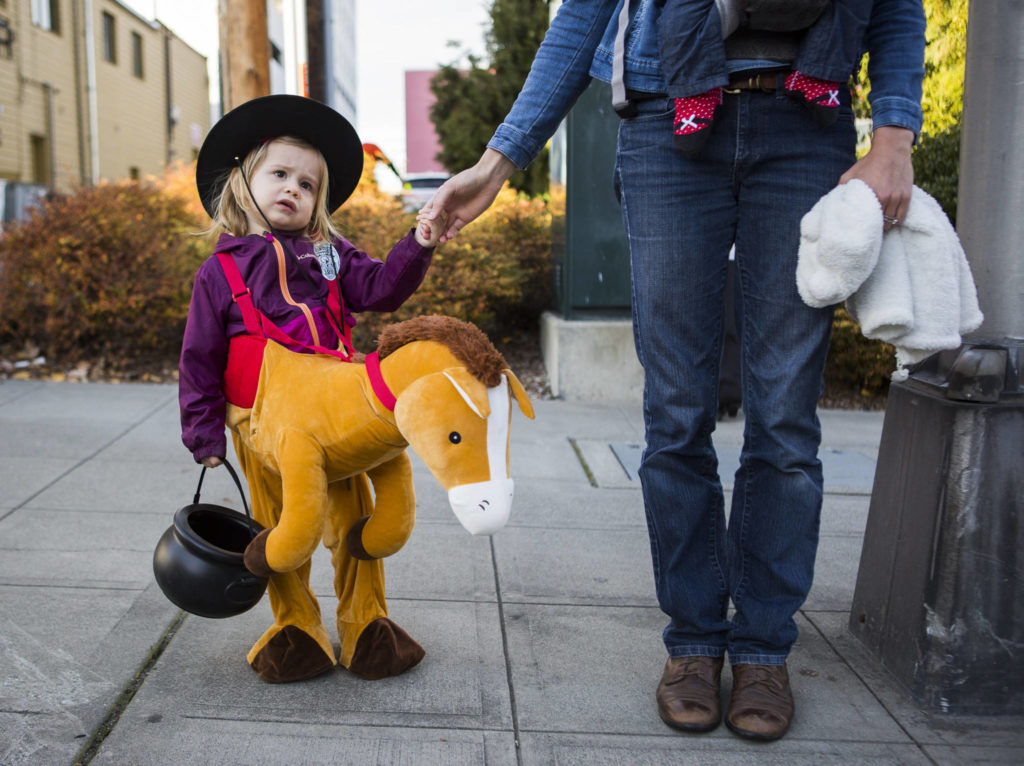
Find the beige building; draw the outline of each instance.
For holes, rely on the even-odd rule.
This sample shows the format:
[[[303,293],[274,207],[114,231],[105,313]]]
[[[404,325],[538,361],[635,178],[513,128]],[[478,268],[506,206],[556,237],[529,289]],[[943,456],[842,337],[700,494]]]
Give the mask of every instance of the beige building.
[[[116,0],[0,0],[0,179],[46,185],[61,190],[106,179],[136,178],[159,173],[172,161],[192,162],[209,127],[210,115],[207,60],[158,22],[150,22]]]

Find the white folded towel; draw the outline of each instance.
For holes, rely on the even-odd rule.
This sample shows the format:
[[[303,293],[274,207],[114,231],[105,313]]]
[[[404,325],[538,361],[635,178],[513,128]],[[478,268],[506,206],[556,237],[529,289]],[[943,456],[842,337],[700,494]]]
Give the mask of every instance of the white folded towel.
[[[897,377],[905,376],[905,368],[938,351],[959,347],[962,334],[976,330],[983,321],[971,272],[957,234],[935,199],[915,185],[905,221],[882,234],[882,214],[877,199],[865,183],[854,180],[831,191],[804,217],[797,271],[797,286],[804,301],[815,308],[846,300],[847,308],[865,336],[890,343],[897,349]],[[872,198],[868,200],[863,194],[865,188]],[[870,234],[877,234],[878,246]]]
[[[875,268],[883,239],[883,211],[873,191],[866,183],[856,179],[834,189],[820,199],[801,220],[801,235],[796,276],[799,293],[804,302],[813,307],[820,308],[841,302],[859,288]]]

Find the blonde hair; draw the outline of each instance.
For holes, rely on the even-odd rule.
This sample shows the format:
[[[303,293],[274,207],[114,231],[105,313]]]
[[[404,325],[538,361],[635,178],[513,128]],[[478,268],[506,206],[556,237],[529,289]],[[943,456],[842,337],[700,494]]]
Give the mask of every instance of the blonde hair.
[[[265,142],[251,150],[242,162],[226,173],[214,202],[214,222],[213,231],[223,230],[235,236],[245,236],[249,229],[248,210],[254,219],[259,219],[259,214],[246,186],[245,179],[250,179],[265,157],[270,145],[277,142],[313,150],[319,160],[320,176],[312,217],[304,232],[312,241],[328,241],[340,235],[332,220],[328,206],[328,194],[329,180],[327,163],[319,150],[304,140],[290,136],[281,136]]]

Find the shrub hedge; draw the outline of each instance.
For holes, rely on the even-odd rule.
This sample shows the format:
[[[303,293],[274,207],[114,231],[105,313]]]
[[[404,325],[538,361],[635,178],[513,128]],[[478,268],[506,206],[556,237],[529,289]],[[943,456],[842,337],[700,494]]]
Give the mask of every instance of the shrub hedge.
[[[51,195],[22,223],[10,225],[0,239],[0,342],[8,346],[36,346],[48,359],[66,362],[103,360],[107,369],[116,370],[132,362],[176,356],[180,346],[193,275],[206,254],[204,245],[192,235],[199,224],[190,200],[173,190],[173,185],[153,181],[103,184],[64,195]]]
[[[105,184],[50,198],[27,221],[9,227],[0,238],[0,351],[35,346],[53,363],[102,360],[109,373],[153,360],[173,365],[178,355],[194,272],[211,251],[211,240],[197,234],[209,224],[194,192],[193,168],[174,168],[166,177],[138,183]],[[385,315],[363,315],[355,333],[357,349],[371,350],[384,324],[425,313],[443,313],[476,323],[500,345],[526,333],[536,333],[540,314],[552,305],[551,232],[564,215],[564,201],[522,197],[506,187],[489,210],[451,242],[438,248],[424,284],[399,311]],[[865,340],[846,312],[837,310],[825,386],[832,395],[839,391],[845,403],[876,404],[886,389],[894,364],[891,346]],[[416,216],[366,178],[335,218],[345,236],[372,255],[382,257],[414,225]]]

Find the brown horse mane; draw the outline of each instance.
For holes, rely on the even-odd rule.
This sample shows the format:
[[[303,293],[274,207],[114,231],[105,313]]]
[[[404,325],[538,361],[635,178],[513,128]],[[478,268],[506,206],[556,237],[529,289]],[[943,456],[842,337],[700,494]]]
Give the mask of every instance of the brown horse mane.
[[[445,345],[459,361],[463,363],[469,372],[489,388],[500,384],[502,372],[508,368],[507,363],[485,334],[473,324],[444,315],[418,317],[387,326],[380,334],[377,347],[379,358],[384,358],[406,344],[420,340],[434,341]]]

